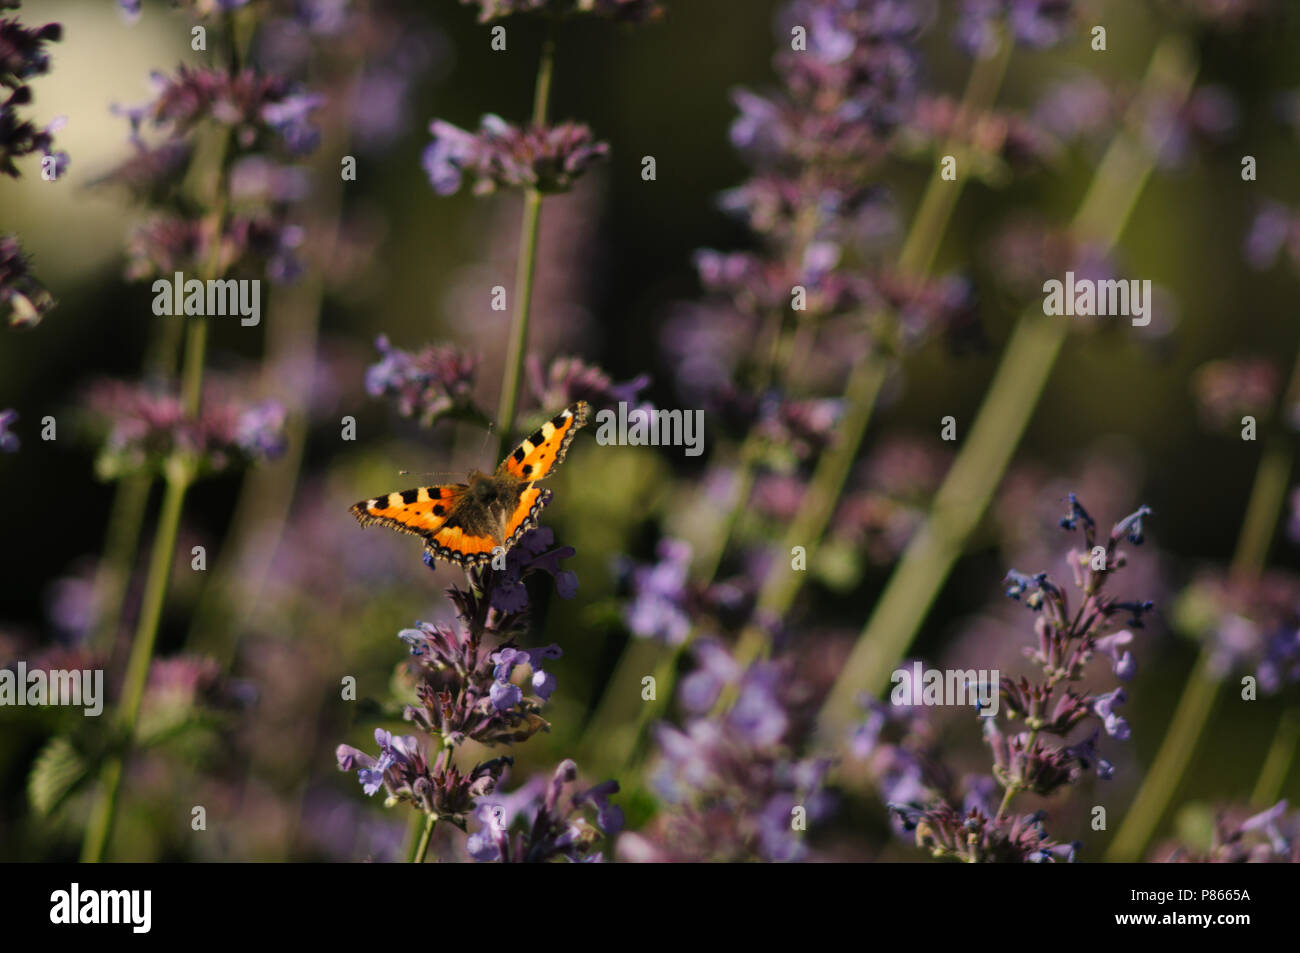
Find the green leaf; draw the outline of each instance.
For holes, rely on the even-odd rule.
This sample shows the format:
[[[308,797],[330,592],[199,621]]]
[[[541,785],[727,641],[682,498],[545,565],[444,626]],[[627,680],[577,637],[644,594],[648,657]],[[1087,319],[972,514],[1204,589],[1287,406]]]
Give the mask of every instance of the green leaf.
[[[30,804],[39,815],[48,816],[74,792],[89,776],[87,762],[66,737],[56,736],[49,740],[34,761],[28,780],[28,796]]]

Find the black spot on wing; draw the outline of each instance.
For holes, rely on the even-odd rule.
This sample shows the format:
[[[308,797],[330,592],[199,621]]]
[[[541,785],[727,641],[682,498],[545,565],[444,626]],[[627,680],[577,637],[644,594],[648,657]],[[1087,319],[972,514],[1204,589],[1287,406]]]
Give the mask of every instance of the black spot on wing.
[[[404,503],[408,504],[412,504],[417,501],[419,494],[418,489],[411,489],[400,492],[401,497]]]
[[[542,444],[545,439],[541,430],[540,429],[531,434],[527,441],[535,447]]]
[[[516,462],[522,462],[526,455],[525,449],[521,446],[514,451],[513,456]]]
[[[440,504],[435,504],[432,508],[432,512],[437,516],[442,516],[447,512],[444,506]]]
[[[380,497],[369,501],[369,505],[372,509],[379,510],[383,510],[387,508],[388,504],[387,497]]]
[[[522,466],[522,472],[524,476],[530,475],[533,469],[532,464]]]

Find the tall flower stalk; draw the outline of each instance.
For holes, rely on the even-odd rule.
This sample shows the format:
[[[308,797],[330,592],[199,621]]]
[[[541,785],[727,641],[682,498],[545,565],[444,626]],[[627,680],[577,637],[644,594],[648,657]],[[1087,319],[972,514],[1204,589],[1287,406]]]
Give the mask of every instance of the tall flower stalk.
[[[497,413],[498,443],[496,460],[503,459],[513,446],[512,439],[528,342],[528,333],[537,256],[537,244],[543,195],[536,185],[525,189],[514,293],[514,307],[503,381]],[[549,23],[539,58],[531,122],[534,128],[540,129],[546,124],[555,59],[556,41],[555,20]]]
[[[408,836],[407,860],[425,862],[440,826],[447,823],[466,832],[465,851],[477,861],[518,862],[600,860],[599,840],[621,827],[622,813],[607,800],[619,787],[611,781],[580,791],[575,786],[579,771],[571,759],[560,763],[549,784],[536,777],[508,795],[499,790],[512,758],[499,758],[465,769],[455,764],[456,753],[467,739],[490,745],[513,745],[548,727],[539,712],[555,688],[555,679],[542,666],[561,654],[557,646],[529,650],[517,646],[530,605],[524,577],[541,571],[553,576],[562,598],[574,595],[576,576],[559,568],[559,560],[574,554],[570,547],[552,548],[553,534],[545,528],[531,530],[506,553],[506,565],[467,570],[465,587],[448,590],[460,621],[456,628],[423,624],[402,634],[417,657],[415,699],[402,713],[430,738],[425,747],[416,736],[394,738],[382,729],[375,734],[382,751],[377,759],[346,745],[338,747],[339,766],[346,770],[361,764],[359,775],[367,794],[386,789],[389,805],[408,800],[415,808]],[[519,128],[494,115],[485,116],[474,133],[434,119],[422,163],[433,187],[441,196],[456,192],[469,179],[477,195],[513,188],[524,191],[512,319],[498,407],[499,460],[511,451],[527,356],[543,196],[564,191],[609,149],[579,123],[547,123],[558,26],[562,17],[593,12],[620,19],[638,19],[659,8],[653,0],[604,4],[534,3],[526,6],[482,0],[481,20],[528,11],[545,15],[547,31],[540,56],[530,124]],[[395,397],[402,415],[417,417],[427,425],[452,412],[483,418],[469,393],[478,360],[452,346],[429,347],[415,354],[401,350],[380,337],[381,361],[367,373],[367,388],[373,395]],[[619,388],[593,368],[569,360],[552,366],[549,382],[536,373],[538,387],[612,395]],[[435,569],[433,551],[426,551],[425,562]],[[622,386],[634,394],[644,383]],[[515,670],[529,672],[521,683]]]
[[[1209,636],[1189,674],[1160,747],[1108,851],[1107,860],[1129,862],[1141,859],[1165,814],[1194,755],[1229,669],[1217,661],[1215,639]],[[1300,362],[1299,358],[1274,419],[1276,431],[1269,435],[1258,466],[1228,574],[1228,585],[1247,589],[1259,583],[1284,507],[1294,455],[1294,435],[1284,432],[1294,424],[1294,408],[1300,405]],[[1250,803],[1261,806],[1276,799],[1298,738],[1295,709],[1287,709],[1279,723]]]
[[[1019,320],[968,436],[936,496],[925,523],[913,537],[863,629],[823,709],[821,719],[823,737],[836,744],[853,721],[858,692],[882,688],[922,624],[934,600],[986,508],[1020,440],[1064,343],[1068,325],[1059,319],[1045,318],[1040,308],[1031,308]],[[1176,104],[1186,100],[1196,72],[1194,54],[1185,38],[1173,34],[1161,40],[1152,57],[1142,88],[1121,131],[1110,145],[1071,224],[1072,232],[1105,250],[1115,246],[1156,163],[1156,154],[1137,139],[1142,112],[1150,98],[1159,97]]]
[[[139,165],[150,172],[142,176],[130,162],[113,176],[144,191],[156,191],[175,181],[175,157],[191,155],[191,137],[199,126],[213,130],[196,200],[203,212],[197,217],[160,217],[144,227],[135,239],[132,270],[137,278],[192,264],[203,283],[223,276],[242,262],[257,262],[268,245],[271,273],[286,272],[287,229],[274,218],[236,218],[230,215],[229,175],[236,157],[280,141],[292,152],[308,151],[317,141],[305,117],[316,101],[296,94],[284,81],[261,75],[241,63],[252,23],[240,18],[249,11],[226,11],[219,34],[225,67],[179,71],[174,77],[156,77],[158,97],[142,108],[127,111]],[[211,440],[216,420],[228,419],[226,411],[204,399],[204,371],[209,328],[206,317],[172,316],[187,323],[171,446],[155,465],[165,487],[147,571],[142,602],[114,720],[115,742],[103,765],[82,848],[83,862],[102,860],[111,840],[127,758],[131,753],[171,575],[185,498],[194,481],[223,461]],[[235,422],[234,440],[253,455],[278,448],[278,437],[269,443],[256,433],[266,418],[257,410]],[[157,147],[142,138],[141,131],[162,130],[167,139]],[[132,407],[150,413],[148,398],[141,397]]]

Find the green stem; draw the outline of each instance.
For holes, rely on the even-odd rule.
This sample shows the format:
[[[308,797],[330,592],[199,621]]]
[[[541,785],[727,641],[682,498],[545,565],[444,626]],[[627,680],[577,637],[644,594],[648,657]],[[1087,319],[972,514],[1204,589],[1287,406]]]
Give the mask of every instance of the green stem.
[[[1271,745],[1251,796],[1251,806],[1261,808],[1275,804],[1279,798],[1291,766],[1300,737],[1300,709],[1293,707],[1286,709],[1280,719]]]
[[[411,863],[424,863],[432,838],[436,826],[438,815],[431,812],[426,814],[422,832],[411,858]]]
[[[85,862],[101,862],[111,837],[125,759],[129,754],[144,693],[170,577],[176,541],[184,499],[191,480],[191,473],[186,465],[174,461],[168,472],[162,509],[154,542],[141,610],[124,680],[118,714],[118,727],[121,750],[108,758],[103,769],[102,782],[86,831],[81,860]]]
[[[1139,860],[1164,815],[1184,775],[1212,710],[1220,681],[1211,674],[1208,649],[1203,649],[1181,696],[1170,727],[1106,856],[1109,861],[1132,861]],[[1257,580],[1266,564],[1267,554],[1284,505],[1293,452],[1283,438],[1270,440],[1258,467],[1229,574],[1234,581]],[[1265,779],[1274,756],[1272,751],[1256,792],[1265,790]],[[1299,363],[1291,386],[1300,381]]]
[[[513,433],[527,346],[532,294],[535,274],[542,193],[534,187],[525,192],[514,294],[514,308],[503,385],[498,406],[497,421],[499,440],[496,460],[504,459],[513,446]],[[537,127],[545,125],[554,69],[555,51],[554,26],[552,22],[543,43],[535,88],[532,124]]]
[[[112,652],[133,567],[136,561],[142,527],[153,480],[148,473],[133,473],[117,481],[106,535],[105,550],[96,574],[95,625],[90,640],[91,645],[107,654]]]
[[[935,498],[926,521],[912,538],[857,641],[820,715],[819,731],[829,744],[839,747],[857,713],[858,694],[879,691],[887,685],[890,672],[907,651],[972,531],[981,519],[1027,425],[1063,344],[1067,325],[1060,319],[1046,319],[1038,306],[1027,309],[1016,326],[984,402],[971,426],[970,433]],[[1128,129],[1117,136],[1106,153],[1071,225],[1075,234],[1105,250],[1115,245],[1154,166],[1153,154],[1133,135],[1146,100],[1157,91],[1180,103],[1189,92],[1196,70],[1190,49],[1182,37],[1166,37],[1156,49],[1140,95],[1128,118]]]
[[[125,762],[132,746],[168,586],[184,499],[196,475],[197,461],[175,450],[164,464],[165,491],[148,572],[141,612],[133,640],[119,705],[118,722],[120,751],[108,756],[101,770],[101,785],[91,812],[83,842],[82,861],[101,862],[112,836]],[[194,420],[200,413],[208,321],[202,317],[187,321],[185,351],[180,388],[185,415]],[[204,279],[217,277],[226,206],[225,169],[230,132],[223,130],[214,156],[213,199],[204,223],[211,238],[211,251],[203,273]]]
[[[1198,740],[1212,710],[1219,682],[1211,669],[1208,653],[1202,651],[1185,686],[1169,729],[1163,739],[1159,750],[1120,828],[1105,855],[1105,860],[1113,862],[1134,862],[1140,860],[1190,761]]]

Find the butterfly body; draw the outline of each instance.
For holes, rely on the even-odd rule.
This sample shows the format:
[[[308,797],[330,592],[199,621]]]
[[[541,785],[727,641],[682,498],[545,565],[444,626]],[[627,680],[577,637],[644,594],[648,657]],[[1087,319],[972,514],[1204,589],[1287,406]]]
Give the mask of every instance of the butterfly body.
[[[493,474],[472,471],[466,483],[414,488],[359,502],[349,510],[365,526],[376,524],[424,538],[427,552],[436,557],[468,568],[488,564],[497,549],[508,550],[523,534],[536,525],[539,512],[550,500],[551,492],[534,486],[535,482],[549,476],[564,457],[576,431],[588,421],[588,405],[581,400],[543,425],[504,459]]]

